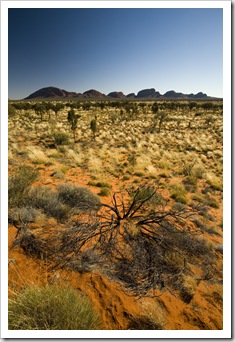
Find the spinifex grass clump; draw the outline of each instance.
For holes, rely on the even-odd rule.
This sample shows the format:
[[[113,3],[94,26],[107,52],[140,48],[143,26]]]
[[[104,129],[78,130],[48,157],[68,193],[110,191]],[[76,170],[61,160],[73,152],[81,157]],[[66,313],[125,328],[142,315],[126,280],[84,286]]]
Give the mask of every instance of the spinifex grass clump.
[[[38,171],[28,166],[22,165],[9,177],[8,186],[8,202],[9,208],[15,207],[24,204],[29,188],[33,182],[35,182],[38,177]]]
[[[76,291],[70,287],[60,287],[53,285],[48,286],[34,286],[28,287],[18,293],[16,293],[14,297],[9,299],[9,303],[8,326],[9,330],[94,330],[101,329],[101,321],[87,297]]]
[[[71,208],[76,208],[81,211],[96,211],[100,209],[101,205],[100,201],[98,196],[94,195],[90,190],[80,186],[78,186],[71,184],[60,184],[62,185],[58,185],[58,199],[63,203]]]
[[[69,210],[60,200],[57,191],[45,186],[37,186],[39,187],[31,188],[28,195],[28,202],[35,208],[41,209],[48,217],[54,217],[58,219],[58,220],[62,220],[68,217],[69,211]]]

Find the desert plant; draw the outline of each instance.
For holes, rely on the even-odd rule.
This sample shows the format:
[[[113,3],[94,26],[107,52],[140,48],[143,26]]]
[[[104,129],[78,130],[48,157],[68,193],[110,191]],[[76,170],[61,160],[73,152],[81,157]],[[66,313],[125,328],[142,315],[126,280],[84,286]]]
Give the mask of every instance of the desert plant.
[[[106,182],[100,181],[98,182],[97,182],[94,184],[98,187],[103,187],[111,189],[112,187],[112,185]]]
[[[90,123],[90,128],[93,134],[93,138],[95,139],[95,135],[97,131],[97,120],[96,119],[92,119]]]
[[[193,108],[197,108],[197,102],[194,101],[190,101],[188,105],[190,110],[190,112]]]
[[[16,113],[16,108],[10,103],[8,103],[8,117],[12,117],[16,115],[17,111]]]
[[[205,203],[209,206],[213,208],[217,208],[218,209],[220,205],[219,204],[217,200],[212,196],[207,195],[205,199]]]
[[[30,232],[27,226],[27,224],[24,224],[24,226],[18,227],[18,231],[13,242],[13,243],[12,247],[16,247],[18,246],[24,251],[25,255],[26,255],[32,258],[41,259],[47,259],[49,255],[49,252],[53,251],[49,248],[49,247],[46,241]]]
[[[71,208],[75,208],[79,210],[80,211],[96,211],[100,209],[101,205],[100,201],[98,196],[94,195],[89,189],[71,184],[59,184],[57,190],[58,188],[58,197],[59,201],[60,201]]]
[[[73,109],[69,110],[67,118],[68,121],[71,126],[71,129],[73,133],[74,141],[75,143],[76,139],[76,133],[78,120],[80,117],[80,115],[76,114],[75,113],[74,109],[72,108]]]
[[[56,118],[58,116],[58,112],[64,108],[64,105],[61,103],[56,103],[56,104],[51,107],[51,109],[55,112]]]
[[[84,294],[80,293],[69,286],[61,287],[54,285],[48,286],[32,286],[26,288],[20,292],[16,293],[14,297],[9,299],[8,314],[8,326],[9,330],[94,330],[101,329],[101,321],[88,298]]]
[[[8,204],[10,208],[18,206],[21,206],[25,201],[30,185],[34,182],[35,182],[38,177],[38,171],[30,167],[25,165],[21,165],[9,178],[8,183]]]
[[[31,188],[28,194],[27,202],[34,208],[41,209],[47,216],[54,217],[60,220],[66,219],[69,213],[69,209],[66,205],[61,202],[57,191],[51,189],[51,188],[44,186],[36,186],[38,187]]]
[[[122,282],[129,293],[142,296],[147,295],[151,289],[157,289],[178,288],[180,276],[190,268],[190,263],[197,263],[200,258],[200,266],[205,273],[213,258],[212,252],[205,241],[193,234],[200,232],[200,228],[193,222],[197,209],[188,209],[185,205],[178,209],[164,210],[164,202],[158,195],[154,185],[145,184],[129,191],[129,201],[125,200],[122,194],[113,194],[111,205],[103,204],[103,209],[95,216],[90,216],[87,222],[79,220],[68,229],[58,232],[56,243],[57,253],[55,257],[55,267],[71,267],[75,260],[79,260],[83,252],[96,251],[102,261],[100,265],[108,276],[115,278]]]
[[[158,109],[158,104],[155,102],[154,102],[151,108],[152,109],[152,113],[155,114],[157,113],[159,108]]]
[[[41,214],[40,210],[38,210],[32,207],[28,206],[25,206],[21,207],[17,207],[10,210],[9,209],[8,218],[9,222],[15,224],[13,225],[22,224],[26,223],[24,224],[35,222],[38,216],[42,215]]]
[[[156,123],[157,119],[158,121],[158,128],[160,134],[162,126],[162,125],[164,121],[166,121],[168,114],[165,112],[158,112],[157,115],[156,113],[154,118]]]
[[[109,188],[102,187],[99,193],[97,194],[100,196],[109,196],[110,195],[110,191]]]
[[[43,120],[43,114],[45,113],[46,109],[44,104],[39,102],[38,102],[34,104],[33,107],[34,110],[37,115],[40,115],[41,121]]]
[[[183,184],[174,184],[173,186],[172,184],[171,195],[171,196],[174,200],[183,204],[186,204],[187,202],[186,196],[187,192]]]
[[[62,132],[58,132],[60,133],[55,133],[54,136],[54,140],[56,145],[64,145],[68,144],[69,140],[69,136],[66,133]]]

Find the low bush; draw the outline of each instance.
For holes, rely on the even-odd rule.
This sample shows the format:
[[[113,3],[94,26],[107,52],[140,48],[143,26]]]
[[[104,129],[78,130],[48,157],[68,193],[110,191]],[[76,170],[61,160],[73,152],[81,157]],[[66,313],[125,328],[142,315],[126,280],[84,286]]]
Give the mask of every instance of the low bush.
[[[62,132],[54,134],[54,140],[56,145],[65,145],[69,143],[69,138],[68,134]]]
[[[23,205],[25,202],[30,185],[34,182],[35,182],[38,177],[38,171],[28,166],[22,165],[9,177],[8,184],[8,202],[9,208],[11,208]]]
[[[172,186],[171,194],[171,198],[172,198],[177,202],[184,204],[187,204],[187,200],[185,196],[186,196],[187,192],[182,184],[176,184]]]
[[[145,173],[141,171],[137,171],[133,174],[136,176],[140,177],[144,177],[145,175]]]
[[[8,216],[9,222],[14,223],[14,222],[25,223],[30,223],[35,222],[38,216],[41,216],[41,211],[36,209],[29,206],[25,206],[27,207],[18,207],[14,208],[11,210],[9,210]]]
[[[200,194],[196,193],[191,195],[191,199],[200,203],[204,203],[205,201],[204,196]]]
[[[213,208],[217,208],[217,209],[219,208],[219,204],[215,198],[211,196],[206,196],[206,204]]]
[[[89,189],[71,184],[60,184],[62,185],[58,185],[58,197],[61,202],[65,204],[71,208],[76,208],[82,211],[97,211],[100,209],[101,205],[100,201],[98,196],[94,195]]]
[[[112,185],[106,182],[100,182],[102,181],[96,183],[97,188],[98,187],[103,187],[111,189],[112,187]]]
[[[16,115],[17,113],[16,109],[12,104],[8,103],[8,117],[12,117]]]
[[[98,316],[88,298],[69,287],[60,287],[53,285],[43,287],[37,286],[29,287],[18,293],[14,297],[9,300],[8,326],[9,330],[94,330],[101,329],[101,322],[99,316]]]
[[[191,175],[186,177],[185,177],[182,182],[183,182],[184,186],[185,186],[185,190],[189,192],[195,192],[197,189],[197,178]]]
[[[110,190],[107,188],[101,188],[101,189],[98,195],[101,196],[109,196],[110,194]]]
[[[27,230],[25,231],[20,231],[20,234],[21,233],[19,238],[15,238],[13,245],[14,247],[19,246],[24,251],[25,255],[38,259],[46,259],[48,255],[49,250],[48,245],[45,241],[37,237],[29,231]]]
[[[28,202],[32,207],[40,209],[48,216],[54,217],[60,220],[67,218],[69,211],[69,209],[65,204],[61,203],[57,192],[48,187],[44,186],[37,186],[39,187],[31,188],[28,195]]]

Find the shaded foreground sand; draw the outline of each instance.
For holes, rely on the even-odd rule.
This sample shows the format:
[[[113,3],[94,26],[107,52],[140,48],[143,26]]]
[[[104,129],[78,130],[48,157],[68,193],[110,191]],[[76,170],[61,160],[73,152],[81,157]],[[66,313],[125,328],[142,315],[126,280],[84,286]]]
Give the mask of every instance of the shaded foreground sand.
[[[27,257],[18,246],[9,250],[9,297],[15,291],[19,290],[26,285],[39,284],[39,285],[56,283],[62,286],[66,283],[76,289],[86,293],[101,316],[104,328],[108,330],[117,329],[139,329],[137,323],[139,318],[144,316],[151,318],[152,313],[158,321],[159,327],[169,330],[201,330],[222,329],[222,285],[217,283],[208,283],[208,281],[200,281],[196,287],[193,299],[187,304],[173,293],[167,292],[162,293],[159,297],[151,298],[138,298],[125,294],[119,284],[108,279],[96,272],[82,274],[77,272],[59,271],[48,271],[48,266],[42,261],[36,261]],[[15,227],[9,226],[9,245],[10,247],[17,231]]]

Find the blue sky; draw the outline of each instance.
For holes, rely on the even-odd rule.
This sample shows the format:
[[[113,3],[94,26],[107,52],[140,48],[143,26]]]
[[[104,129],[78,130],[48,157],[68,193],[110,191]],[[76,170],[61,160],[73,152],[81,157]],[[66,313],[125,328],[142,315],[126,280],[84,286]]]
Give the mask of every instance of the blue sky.
[[[223,10],[214,8],[168,8],[164,9],[156,8],[132,8],[128,9],[120,8],[59,9],[39,8],[26,9],[22,8],[8,8],[8,82],[10,99],[21,99],[41,88],[49,86],[55,86],[70,91],[83,92],[90,89],[95,89],[106,94],[112,91],[122,91],[126,94],[148,88],[154,88],[162,94],[169,90],[188,93],[204,92],[211,96],[223,97]]]

